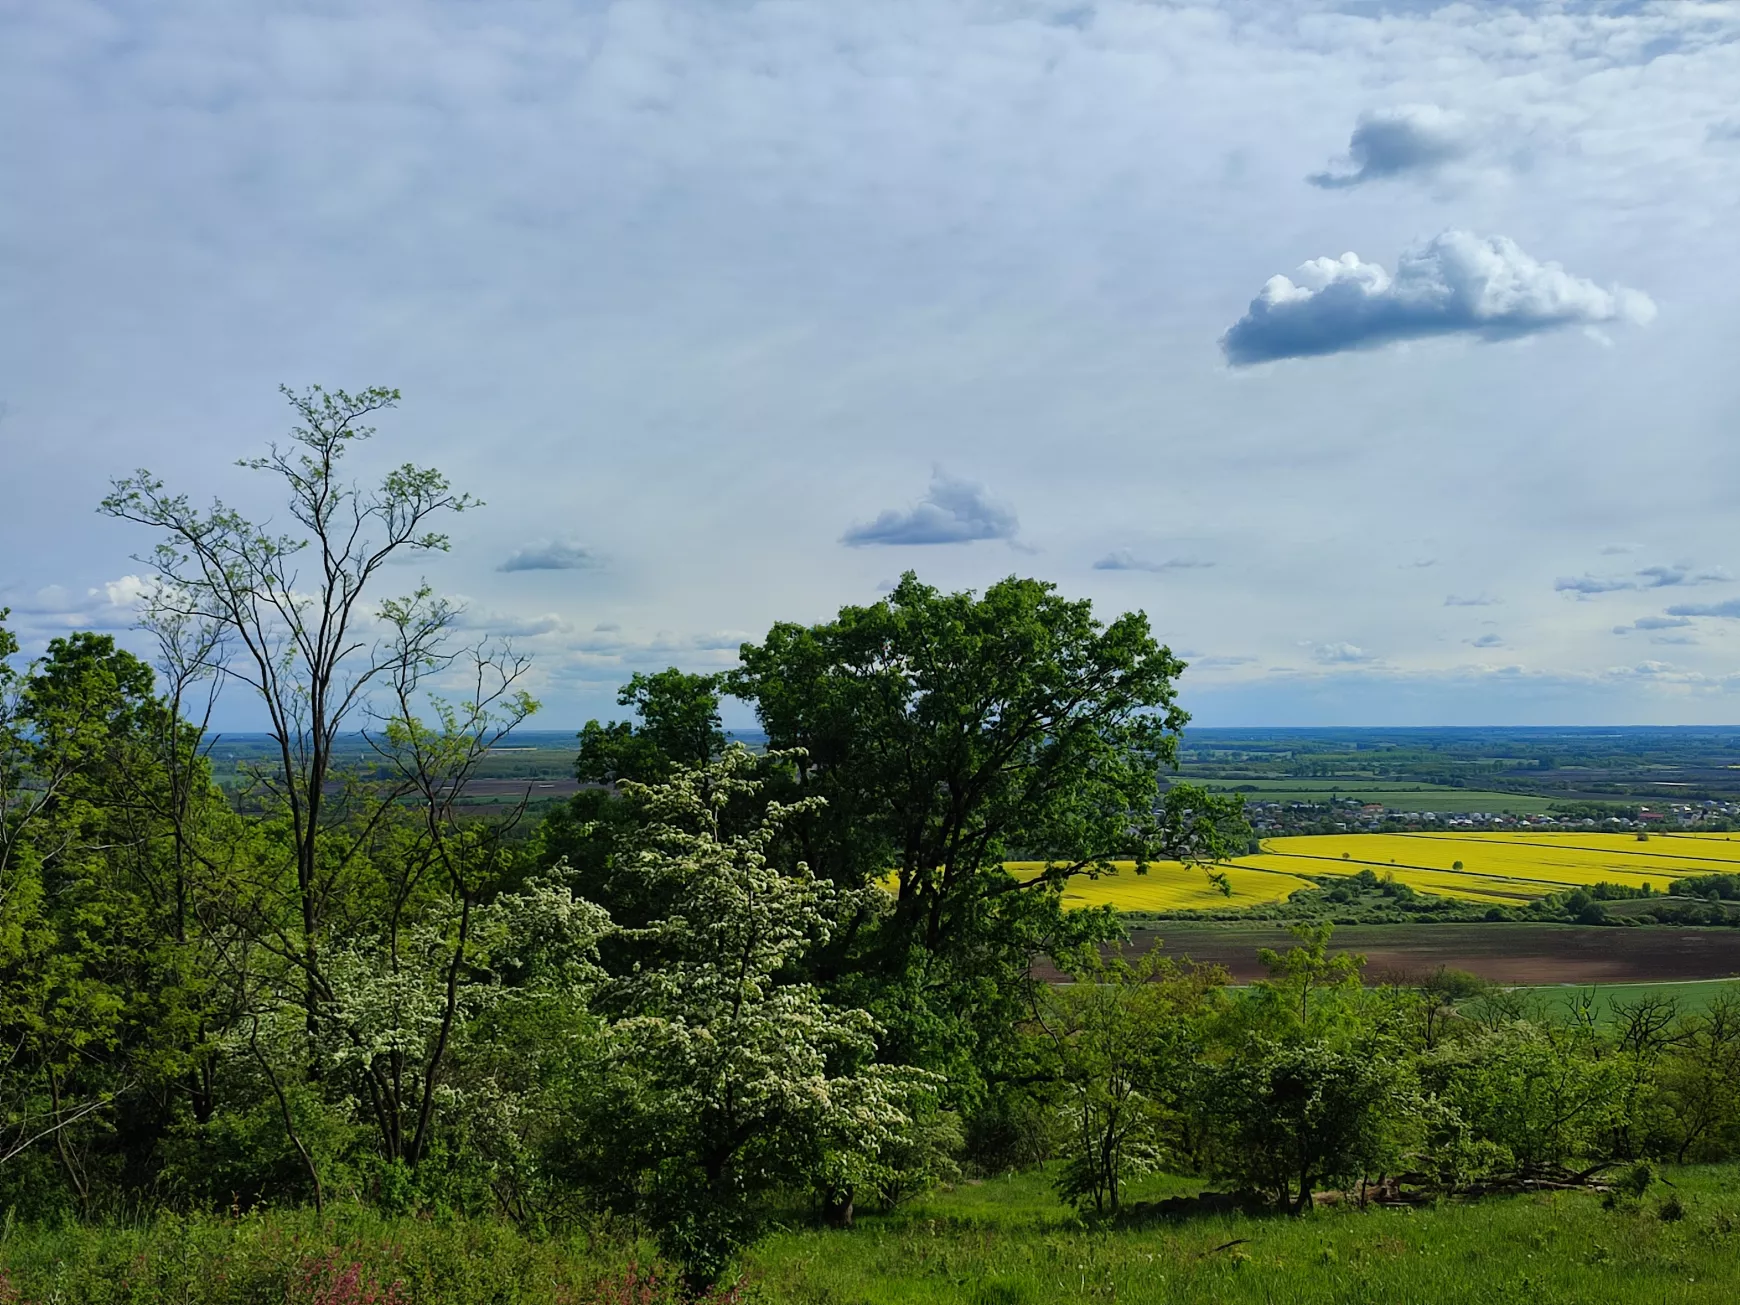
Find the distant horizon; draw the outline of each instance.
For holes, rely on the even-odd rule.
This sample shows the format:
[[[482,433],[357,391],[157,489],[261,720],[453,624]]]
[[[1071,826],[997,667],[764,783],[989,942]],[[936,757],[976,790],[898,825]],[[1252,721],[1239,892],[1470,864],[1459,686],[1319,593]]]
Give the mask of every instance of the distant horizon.
[[[1495,724],[1277,725],[1186,725],[1184,733],[1252,733],[1285,734],[1432,732],[1492,732],[1541,734],[1671,732],[1683,733],[1740,731],[1740,723],[1722,724],[1646,724],[1531,725]],[[543,726],[515,731],[507,738],[547,736],[575,737],[584,729],[582,725],[571,728]],[[255,729],[222,730],[214,729],[207,733],[228,738],[272,738],[271,731]],[[761,728],[724,726],[726,734],[733,737],[766,736]],[[339,737],[361,737],[368,731],[358,729],[339,731]]]

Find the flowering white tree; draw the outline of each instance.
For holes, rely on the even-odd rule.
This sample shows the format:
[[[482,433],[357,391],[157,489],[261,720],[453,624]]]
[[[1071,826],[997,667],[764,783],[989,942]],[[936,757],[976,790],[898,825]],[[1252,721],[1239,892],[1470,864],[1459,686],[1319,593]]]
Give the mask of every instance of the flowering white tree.
[[[759,788],[750,775],[757,760],[739,747],[705,768],[677,771],[664,784],[623,786],[648,820],[620,858],[616,873],[642,879],[648,897],[668,903],[659,919],[627,936],[642,947],[643,961],[603,995],[614,1016],[591,1100],[600,1117],[588,1131],[603,1148],[594,1171],[607,1199],[646,1220],[696,1284],[711,1282],[761,1225],[764,1198],[777,1189],[813,1183],[820,1172],[848,1173],[873,1158],[911,1125],[911,1106],[934,1082],[933,1075],[876,1062],[878,1027],[865,1011],[832,1007],[800,976],[805,957],[828,940],[834,923],[864,905],[801,867],[787,874],[769,863],[768,851],[784,822],[807,806],[769,804],[745,833],[722,829],[727,809],[742,810]]]

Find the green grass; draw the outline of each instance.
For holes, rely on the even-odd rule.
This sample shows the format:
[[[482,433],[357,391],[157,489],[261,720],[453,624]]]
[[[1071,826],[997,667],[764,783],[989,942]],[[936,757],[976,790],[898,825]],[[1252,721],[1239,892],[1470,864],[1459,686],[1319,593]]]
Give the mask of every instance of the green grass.
[[[0,1301],[8,1305],[388,1305],[619,1305],[663,1305],[674,1300],[674,1277],[666,1271],[659,1289],[637,1295],[623,1287],[629,1272],[644,1286],[647,1271],[628,1267],[651,1259],[648,1248],[584,1237],[531,1238],[503,1220],[393,1217],[352,1205],[334,1205],[323,1218],[309,1209],[270,1210],[241,1217],[159,1215],[148,1220],[90,1224],[15,1224],[9,1213],[0,1227]]]
[[[1532,994],[1547,1007],[1562,1012],[1586,1000],[1592,1003],[1598,1019],[1607,1022],[1615,1004],[1633,1004],[1644,998],[1671,999],[1682,1012],[1701,1011],[1720,994],[1740,995],[1740,980],[1707,980],[1702,981],[1592,985],[1559,985],[1527,987],[1518,990]]]
[[[940,1190],[896,1214],[864,1216],[853,1231],[815,1229],[799,1218],[747,1256],[738,1300],[766,1305],[1066,1305],[1108,1301],[1234,1305],[1455,1305],[1714,1304],[1740,1298],[1740,1165],[1669,1169],[1638,1206],[1609,1212],[1588,1192],[1500,1198],[1414,1210],[1319,1209],[1303,1219],[1223,1213],[1169,1220],[1135,1217],[1115,1226],[1084,1220],[1055,1200],[1045,1173],[1028,1173]],[[384,1216],[344,1207],[321,1218],[306,1210],[271,1211],[238,1219],[212,1215],[86,1226],[5,1223],[0,1235],[0,1300],[33,1305],[148,1305],[352,1305],[389,1300],[407,1305],[675,1304],[669,1284],[645,1294],[624,1281],[636,1249],[608,1238],[527,1236],[500,1220]],[[1133,1187],[1132,1203],[1199,1191],[1194,1180],[1156,1176]],[[1684,1217],[1670,1223],[1660,1216],[1670,1192],[1683,1201]]]
[[[1219,792],[1244,792],[1249,801],[1322,803],[1333,797],[1380,804],[1394,810],[1456,814],[1474,811],[1525,814],[1545,813],[1553,805],[1550,799],[1524,794],[1466,789],[1421,783],[1362,783],[1354,779],[1221,779],[1184,776],[1180,779]]]
[[[1092,1227],[1061,1210],[1040,1175],[1025,1175],[939,1193],[898,1216],[868,1220],[853,1232],[791,1231],[774,1238],[753,1256],[750,1267],[763,1299],[819,1305],[912,1305],[935,1302],[1017,1305],[1107,1301],[1285,1305],[1372,1303],[1582,1305],[1591,1302],[1724,1303],[1740,1297],[1740,1169],[1728,1166],[1672,1171],[1669,1176],[1687,1214],[1673,1223],[1658,1216],[1669,1189],[1659,1184],[1635,1211],[1603,1211],[1599,1198],[1585,1193],[1499,1198],[1412,1211],[1322,1209],[1303,1219],[1222,1214],[1109,1229]],[[1183,1186],[1167,1179],[1143,1195]]]

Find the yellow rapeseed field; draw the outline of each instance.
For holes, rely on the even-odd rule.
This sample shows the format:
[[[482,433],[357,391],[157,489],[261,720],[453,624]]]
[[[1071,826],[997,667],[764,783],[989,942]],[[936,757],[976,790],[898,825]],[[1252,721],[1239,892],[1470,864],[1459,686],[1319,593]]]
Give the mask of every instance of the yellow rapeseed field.
[[[1393,869],[1397,879],[1425,891],[1445,891],[1447,873],[1492,887],[1503,885],[1531,896],[1605,881],[1639,888],[1646,883],[1663,890],[1677,877],[1740,868],[1740,843],[1661,836],[1640,842],[1635,835],[1518,832],[1317,835],[1267,840],[1264,850],[1302,873],[1335,873],[1334,861],[1350,863],[1352,872],[1367,865],[1381,872]],[[1428,881],[1420,872],[1440,872]]]
[[[1063,901],[1066,907],[1110,906],[1127,911],[1197,910],[1264,905],[1285,900],[1293,891],[1314,886],[1309,880],[1289,870],[1272,870],[1254,863],[1262,858],[1242,858],[1215,868],[1226,875],[1233,892],[1225,896],[1210,880],[1207,871],[1174,862],[1153,863],[1145,875],[1136,875],[1132,861],[1117,863],[1118,873],[1094,879],[1075,877],[1066,888]],[[1009,871],[1024,878],[1037,872],[1043,864],[1038,862],[1008,863]]]
[[[1158,863],[1140,877],[1124,862],[1116,875],[1072,881],[1063,899],[1068,906],[1110,905],[1126,911],[1198,910],[1259,905],[1281,901],[1297,889],[1311,886],[1308,876],[1352,874],[1368,868],[1425,893],[1490,904],[1516,905],[1548,894],[1602,881],[1665,891],[1675,878],[1698,874],[1740,872],[1740,836],[1653,834],[1645,841],[1630,834],[1503,832],[1314,835],[1266,839],[1261,853],[1221,865],[1234,891],[1223,896],[1204,871],[1175,863]],[[1012,863],[1012,873],[1032,874],[1040,863]]]

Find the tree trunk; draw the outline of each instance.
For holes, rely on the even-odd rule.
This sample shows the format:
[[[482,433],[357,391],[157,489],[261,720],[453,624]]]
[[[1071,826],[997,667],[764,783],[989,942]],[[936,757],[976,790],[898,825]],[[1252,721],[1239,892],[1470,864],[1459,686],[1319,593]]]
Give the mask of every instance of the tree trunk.
[[[855,1188],[849,1186],[839,1193],[832,1193],[825,1199],[824,1218],[828,1226],[838,1228],[849,1229],[854,1226],[855,1203]]]

